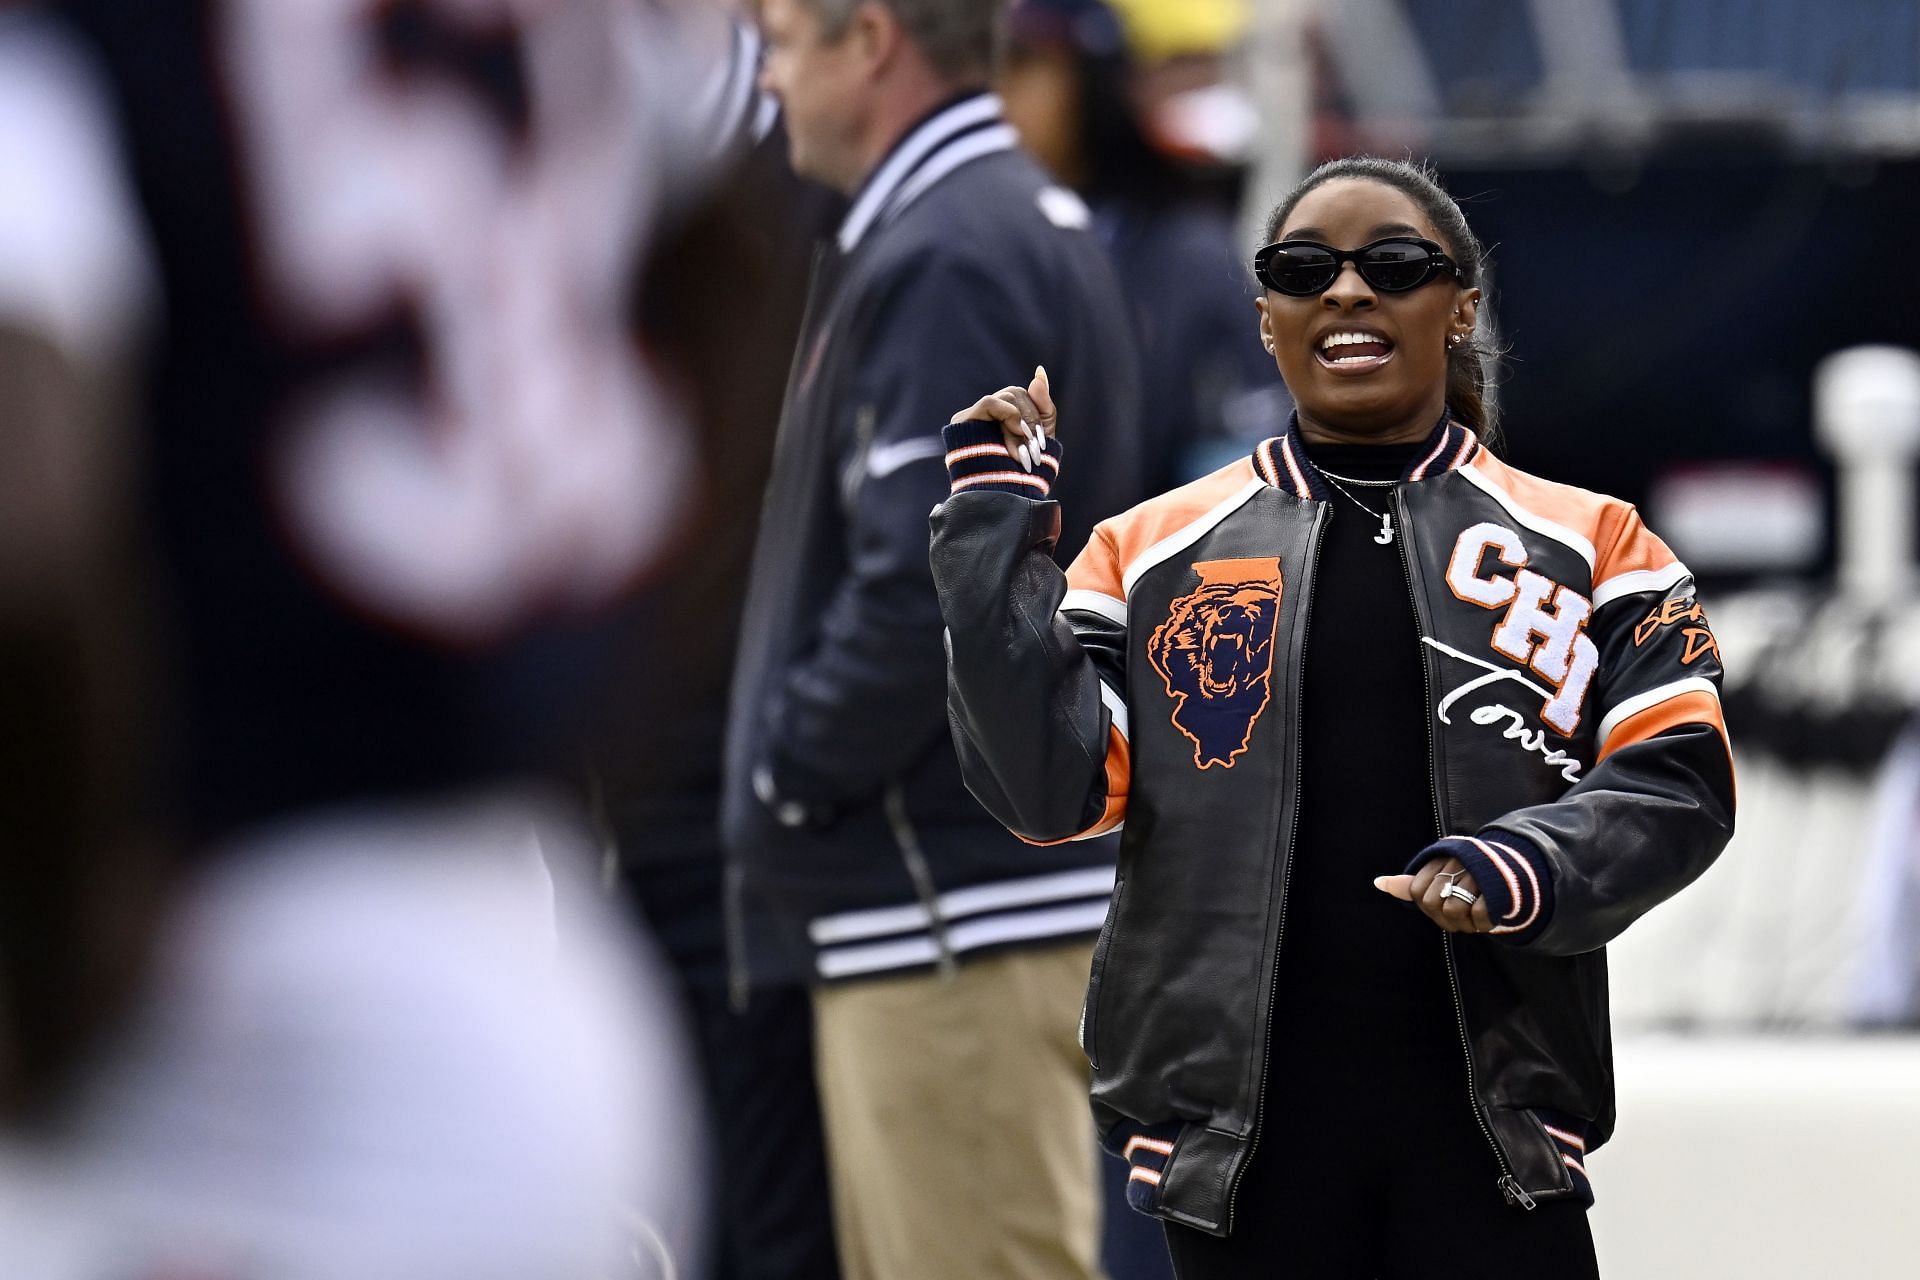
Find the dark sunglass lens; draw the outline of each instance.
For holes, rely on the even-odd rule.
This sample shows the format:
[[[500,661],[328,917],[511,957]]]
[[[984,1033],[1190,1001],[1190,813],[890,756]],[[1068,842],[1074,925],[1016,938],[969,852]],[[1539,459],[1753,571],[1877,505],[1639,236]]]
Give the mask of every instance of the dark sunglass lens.
[[[1337,273],[1338,265],[1331,252],[1316,246],[1283,244],[1277,247],[1267,261],[1268,281],[1282,293],[1301,295],[1316,293],[1326,288]]]
[[[1432,253],[1420,245],[1408,243],[1388,243],[1371,246],[1362,253],[1359,263],[1363,276],[1376,287],[1388,291],[1403,291],[1419,286],[1429,275],[1435,262]]]

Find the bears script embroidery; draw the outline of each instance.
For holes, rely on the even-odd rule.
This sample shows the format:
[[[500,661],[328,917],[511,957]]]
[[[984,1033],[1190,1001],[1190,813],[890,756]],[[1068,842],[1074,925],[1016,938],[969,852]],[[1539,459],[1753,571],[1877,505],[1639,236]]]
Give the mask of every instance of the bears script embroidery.
[[[1662,628],[1683,622],[1697,624],[1681,628],[1684,648],[1681,658],[1682,665],[1691,666],[1702,654],[1710,654],[1718,661],[1720,654],[1704,611],[1694,596],[1664,600],[1636,626],[1633,637],[1636,648],[1643,646],[1649,638]]]

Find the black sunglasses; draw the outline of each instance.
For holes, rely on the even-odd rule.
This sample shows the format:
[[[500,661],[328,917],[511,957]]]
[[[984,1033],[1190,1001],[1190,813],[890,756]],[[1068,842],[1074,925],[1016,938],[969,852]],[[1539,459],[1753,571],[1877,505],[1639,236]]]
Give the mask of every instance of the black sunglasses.
[[[1307,297],[1318,295],[1335,282],[1345,262],[1353,262],[1362,278],[1375,289],[1395,293],[1414,290],[1443,273],[1464,284],[1464,274],[1439,244],[1422,238],[1397,236],[1380,239],[1353,251],[1346,251],[1313,241],[1290,240],[1269,244],[1257,252],[1254,259],[1255,276],[1267,287],[1288,296]]]

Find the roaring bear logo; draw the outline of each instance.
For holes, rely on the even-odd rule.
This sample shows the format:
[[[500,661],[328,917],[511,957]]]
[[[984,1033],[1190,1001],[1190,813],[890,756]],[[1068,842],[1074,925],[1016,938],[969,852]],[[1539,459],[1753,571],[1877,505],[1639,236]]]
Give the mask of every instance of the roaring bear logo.
[[[1156,628],[1149,639],[1148,658],[1173,700],[1172,723],[1195,744],[1195,763],[1202,771],[1216,764],[1229,769],[1248,748],[1253,727],[1269,701],[1282,583],[1278,558],[1211,560],[1191,565],[1199,581],[1194,590],[1172,602],[1168,618]]]

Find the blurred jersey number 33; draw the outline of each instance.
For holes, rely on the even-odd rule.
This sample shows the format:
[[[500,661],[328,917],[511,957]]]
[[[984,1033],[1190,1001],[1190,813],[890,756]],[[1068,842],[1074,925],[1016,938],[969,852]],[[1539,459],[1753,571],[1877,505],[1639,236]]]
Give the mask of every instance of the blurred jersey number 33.
[[[646,7],[596,0],[554,5],[511,0],[430,0],[413,7],[449,47],[510,44],[523,81],[518,115],[493,98],[483,77],[406,66],[380,56],[382,6],[369,0],[232,0],[220,42],[239,125],[244,187],[256,222],[259,284],[277,334],[303,352],[346,348],[397,322],[407,324],[420,360],[412,370],[351,359],[299,384],[274,421],[268,478],[296,544],[329,586],[356,607],[405,630],[452,642],[480,642],[513,631],[544,611],[584,609],[615,595],[661,548],[672,527],[692,452],[623,319],[635,256],[654,206],[660,85],[643,73],[646,37],[620,30]]]

